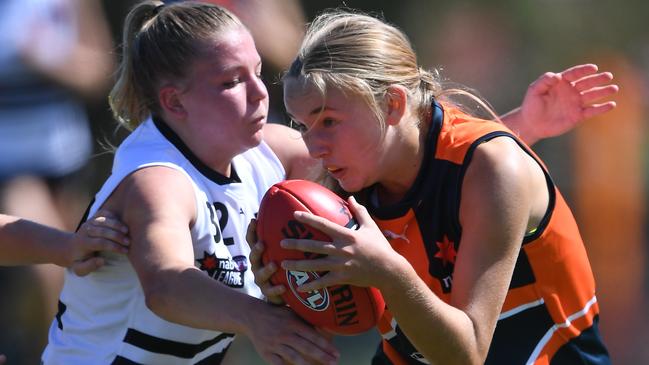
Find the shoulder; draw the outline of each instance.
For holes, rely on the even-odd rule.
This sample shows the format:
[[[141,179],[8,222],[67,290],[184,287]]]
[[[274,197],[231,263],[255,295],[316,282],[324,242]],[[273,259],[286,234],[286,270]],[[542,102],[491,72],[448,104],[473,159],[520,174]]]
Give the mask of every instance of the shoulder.
[[[163,194],[175,191],[180,192],[188,192],[192,190],[192,186],[189,176],[178,167],[169,165],[153,165],[146,166],[135,171],[128,176],[123,180],[123,184],[129,187],[129,191],[143,196],[147,196],[159,194]]]
[[[125,177],[109,199],[109,204],[115,206],[127,223],[141,222],[145,220],[154,220],[165,217],[173,217],[177,219],[187,218],[188,222],[194,222],[196,208],[194,188],[188,174],[183,173],[180,169],[162,165],[146,166],[137,170]]]
[[[314,173],[317,168],[317,161],[309,156],[307,148],[299,132],[284,125],[273,123],[267,123],[264,128],[264,140],[277,156],[283,165],[286,172],[286,178],[291,179],[308,179],[314,177]]]
[[[491,177],[496,179],[499,175],[502,179],[506,178],[523,177],[518,175],[524,174],[526,164],[525,158],[526,154],[514,139],[507,137],[497,137],[477,144],[471,158],[469,169],[473,169],[480,170],[480,174],[489,175],[495,175]]]
[[[494,215],[505,214],[510,211],[530,206],[535,197],[539,195],[545,185],[545,177],[538,163],[513,139],[509,137],[498,137],[478,144],[466,168],[466,172],[462,185],[462,205],[474,212],[479,211],[478,206],[486,206]]]
[[[453,107],[444,107],[444,119],[437,141],[436,157],[456,163],[461,164],[465,156],[477,143],[481,143],[481,139],[488,138],[494,133],[501,134],[513,135],[507,127],[500,123],[482,119],[471,116]]]

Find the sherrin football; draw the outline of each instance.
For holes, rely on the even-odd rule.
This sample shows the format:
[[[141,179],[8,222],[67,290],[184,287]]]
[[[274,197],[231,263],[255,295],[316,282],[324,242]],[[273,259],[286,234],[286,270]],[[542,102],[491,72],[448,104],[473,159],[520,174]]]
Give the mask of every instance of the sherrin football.
[[[379,318],[383,313],[385,305],[380,293],[377,289],[343,285],[332,286],[310,292],[298,292],[297,287],[302,284],[313,280],[325,274],[320,272],[285,271],[279,264],[284,260],[301,260],[322,257],[321,255],[294,250],[290,250],[280,247],[280,241],[286,238],[312,239],[322,241],[332,241],[327,235],[305,224],[298,222],[292,214],[296,211],[306,211],[351,229],[355,228],[356,224],[346,201],[328,189],[316,183],[303,180],[288,180],[273,185],[265,194],[261,202],[257,220],[257,233],[259,238],[266,246],[261,260],[266,265],[270,262],[275,262],[279,268],[271,278],[273,285],[284,285],[287,289],[283,295],[284,301],[301,317],[308,322],[333,334],[352,335],[364,332],[375,326]]]

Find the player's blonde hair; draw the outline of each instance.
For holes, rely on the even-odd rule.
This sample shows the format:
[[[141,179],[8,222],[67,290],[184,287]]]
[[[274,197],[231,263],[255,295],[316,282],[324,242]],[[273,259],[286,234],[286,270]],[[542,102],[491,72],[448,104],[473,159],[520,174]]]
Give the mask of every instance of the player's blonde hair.
[[[144,1],[135,6],[126,17],[123,33],[122,60],[117,73],[117,81],[110,93],[109,102],[114,115],[120,124],[131,130],[135,128],[151,114],[157,114],[162,111],[158,101],[157,90],[162,80],[181,80],[185,78],[193,61],[202,54],[201,50],[209,40],[214,39],[218,34],[235,27],[244,27],[239,19],[228,11],[218,6],[196,2],[181,2],[165,5],[160,1]]]
[[[298,79],[303,84],[310,84],[316,87],[324,98],[329,87],[360,95],[371,109],[385,130],[385,123],[380,103],[391,85],[401,85],[408,91],[408,96],[418,116],[420,122],[429,118],[433,98],[447,97],[454,94],[460,94],[470,97],[487,110],[493,117],[497,118],[488,104],[470,92],[460,88],[444,89],[438,70],[430,71],[419,66],[416,54],[407,36],[399,29],[370,15],[343,10],[335,9],[327,11],[315,18],[308,28],[297,57],[284,77]]]

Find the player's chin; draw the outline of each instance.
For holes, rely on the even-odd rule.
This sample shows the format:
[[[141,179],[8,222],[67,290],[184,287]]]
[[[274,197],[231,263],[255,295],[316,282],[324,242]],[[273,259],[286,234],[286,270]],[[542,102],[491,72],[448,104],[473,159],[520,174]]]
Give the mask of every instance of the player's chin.
[[[336,179],[343,190],[349,193],[355,193],[363,189],[365,187],[364,186],[361,181],[355,179],[351,179],[343,177],[342,178]]]
[[[252,148],[258,146],[261,142],[263,139],[264,134],[263,132],[263,128],[260,128],[249,135],[248,140],[248,147]]]

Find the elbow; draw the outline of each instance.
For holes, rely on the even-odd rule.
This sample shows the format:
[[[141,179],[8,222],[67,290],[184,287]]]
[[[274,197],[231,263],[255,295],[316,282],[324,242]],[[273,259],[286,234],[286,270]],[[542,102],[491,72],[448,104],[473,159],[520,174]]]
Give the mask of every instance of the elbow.
[[[430,346],[425,349],[420,347],[420,354],[432,364],[474,365],[483,365],[486,360],[488,351],[482,351],[482,349],[475,345],[471,345],[468,339],[462,340],[459,337],[455,343],[449,343],[448,349],[440,351],[440,348],[436,346]]]
[[[478,365],[482,365],[485,363],[486,359],[486,354],[478,354],[475,356],[470,356],[466,363],[469,364]]]
[[[486,359],[486,355],[484,356],[480,356],[477,354],[469,353],[465,353],[464,356],[457,354],[458,356],[453,359],[450,363],[461,365],[482,365],[485,363]]]
[[[150,283],[145,286],[143,284],[143,289],[145,300],[145,304],[147,308],[160,317],[165,318],[166,309],[169,305],[169,297],[165,294],[168,292],[165,288],[165,284],[162,283],[162,280],[159,280],[154,283]]]
[[[486,360],[486,354],[483,355],[476,352],[466,351],[468,352],[461,352],[457,353],[449,359],[445,359],[449,361],[441,362],[445,364],[470,365],[483,365]]]
[[[491,331],[491,335],[487,336],[486,332],[487,328],[480,326],[481,322],[478,321],[470,315],[466,313],[462,334],[456,338],[457,342],[453,343],[450,347],[455,349],[455,351],[447,352],[445,357],[441,363],[445,364],[480,365],[484,364],[487,358],[492,337],[493,331]]]
[[[452,353],[440,356],[438,352],[432,352],[427,355],[422,353],[427,361],[432,364],[442,364],[465,365],[483,365],[486,360],[486,356],[481,356],[476,353],[468,351],[455,351]]]
[[[474,350],[466,352],[466,364],[472,364],[479,365],[484,364],[487,358],[492,339],[494,329],[490,330],[490,334],[488,337],[484,332],[485,328],[480,328],[477,324],[476,319],[471,318],[472,331],[473,337],[473,345],[469,347]]]

